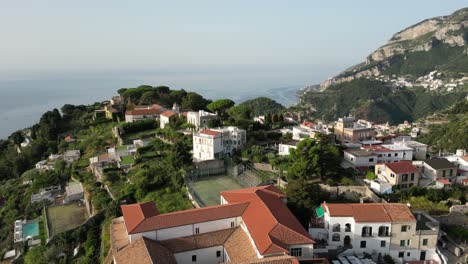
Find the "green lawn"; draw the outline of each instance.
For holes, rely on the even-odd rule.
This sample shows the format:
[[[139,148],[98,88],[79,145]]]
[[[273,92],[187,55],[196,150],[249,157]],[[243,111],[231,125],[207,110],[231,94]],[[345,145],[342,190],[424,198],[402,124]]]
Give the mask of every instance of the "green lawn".
[[[193,189],[197,192],[198,196],[205,202],[207,206],[219,204],[220,202],[220,192],[223,191],[237,189],[241,189],[241,186],[236,180],[229,176],[212,176],[210,177],[206,177],[201,179],[197,181],[192,184]]]
[[[47,208],[47,213],[50,237],[60,233],[74,228],[86,221],[87,217],[87,212],[85,206],[79,206],[76,204],[66,204],[68,205],[55,206]]]
[[[122,157],[121,158],[121,165],[125,166],[126,165],[133,165],[135,162],[134,158],[130,156],[124,156]]]

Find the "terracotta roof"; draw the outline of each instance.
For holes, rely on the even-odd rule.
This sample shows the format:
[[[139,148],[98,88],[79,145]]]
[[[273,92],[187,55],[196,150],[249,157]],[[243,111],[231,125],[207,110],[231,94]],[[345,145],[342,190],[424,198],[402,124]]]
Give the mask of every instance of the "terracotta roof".
[[[117,264],[137,263],[140,264],[175,264],[177,263],[173,254],[171,251],[155,241],[145,238],[140,238],[118,252],[114,254],[115,259]]]
[[[433,159],[427,159],[423,162],[426,164],[427,164],[434,169],[441,169],[456,168],[456,165],[455,165],[446,159],[444,158],[437,158]]]
[[[161,114],[161,115],[167,117],[171,117],[177,114],[176,112],[172,111],[166,111],[162,113]]]
[[[299,244],[310,244],[314,242],[304,228],[292,214],[281,198],[287,197],[281,191],[272,185],[267,186],[263,186],[236,190],[221,192],[222,197],[230,203],[243,202],[250,202],[247,210],[243,213],[242,218],[260,254],[264,255],[289,253],[288,245]]]
[[[149,202],[145,203],[126,205],[121,206],[123,217],[124,217],[127,230],[128,233],[132,233],[144,220],[154,216],[158,216],[159,212],[154,203],[155,202]]]
[[[109,155],[106,153],[99,155],[98,158],[98,162],[107,161],[109,160]]]
[[[445,179],[438,179],[437,182],[439,182],[445,185],[451,185],[451,182]]]
[[[216,135],[220,134],[220,132],[208,129],[203,129],[205,130],[202,130],[198,133],[203,134],[214,136],[218,136]]]
[[[385,166],[386,166],[392,170],[393,172],[397,174],[408,173],[418,172],[418,169],[409,161],[398,161],[400,162],[386,163]]]
[[[467,162],[468,162],[468,155],[464,155],[466,156],[462,156],[461,159],[462,159]]]
[[[231,228],[227,229],[211,232],[185,237],[169,239],[170,240],[157,241],[162,245],[167,248],[173,253],[176,253],[189,251],[199,249],[212,247],[222,245],[226,242],[235,231],[241,228]]]
[[[205,222],[228,218],[241,216],[249,204],[246,203],[234,203],[236,204],[231,204],[192,209],[176,212],[151,216],[143,219],[140,214],[138,217],[133,214],[124,214],[124,206],[122,206],[123,215],[126,221],[130,221],[133,228],[127,228],[129,234],[140,233],[148,231],[168,228],[196,223]],[[154,203],[150,202],[154,207],[155,207]]]
[[[257,258],[257,256],[247,234],[241,228],[237,228],[228,239],[224,242],[224,247],[232,263],[240,263],[244,262],[248,260]]]
[[[314,126],[314,123],[313,123],[309,121],[305,121],[300,125],[306,126],[310,128]]]
[[[370,146],[361,146],[362,149],[370,150],[378,152],[382,152],[391,151],[391,149],[378,145],[372,145]]]
[[[397,203],[375,203],[343,204],[333,204],[323,203],[322,207],[330,216],[337,217],[353,217],[356,222],[415,222],[416,220],[414,216],[406,205]]]
[[[136,108],[132,110],[127,110],[125,113],[125,115],[156,115],[161,114],[161,109],[157,108]]]

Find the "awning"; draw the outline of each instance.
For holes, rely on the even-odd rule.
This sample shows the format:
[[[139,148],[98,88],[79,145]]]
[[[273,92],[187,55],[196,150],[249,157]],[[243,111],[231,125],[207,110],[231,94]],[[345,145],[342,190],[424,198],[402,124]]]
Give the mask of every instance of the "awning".
[[[317,207],[315,210],[316,215],[317,217],[321,217],[324,216],[324,211],[322,207]]]

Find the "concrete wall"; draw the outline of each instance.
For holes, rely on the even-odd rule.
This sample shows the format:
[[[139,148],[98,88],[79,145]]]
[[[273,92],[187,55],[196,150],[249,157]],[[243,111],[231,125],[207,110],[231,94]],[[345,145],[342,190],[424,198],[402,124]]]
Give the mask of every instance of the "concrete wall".
[[[142,236],[155,240],[165,240],[175,238],[190,236],[196,234],[196,228],[199,228],[199,234],[204,233],[221,230],[232,228],[231,223],[233,221],[235,227],[239,226],[241,221],[241,217],[235,217],[233,218],[229,218],[218,220],[206,222],[192,224],[169,228],[146,232],[138,234],[133,234],[131,239],[133,240]]]
[[[224,263],[224,250],[223,246],[216,246],[214,247],[206,248],[189,251],[173,254],[178,264],[183,264],[188,263],[192,264],[194,263],[211,264]],[[196,261],[192,261],[192,256],[196,256]],[[220,253],[220,257],[217,257],[217,251],[221,252]]]

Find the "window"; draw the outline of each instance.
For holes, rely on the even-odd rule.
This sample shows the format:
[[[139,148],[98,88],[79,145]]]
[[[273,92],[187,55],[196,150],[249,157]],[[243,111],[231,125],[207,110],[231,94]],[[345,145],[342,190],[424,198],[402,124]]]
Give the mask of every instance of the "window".
[[[391,154],[389,152],[388,157],[391,157]]]
[[[351,232],[351,225],[352,224],[349,223],[345,224],[345,232]]]
[[[429,245],[428,244],[428,239],[423,239],[422,245],[425,246]]]
[[[394,153],[394,156],[397,157],[398,155],[398,153]]]
[[[374,162],[374,158],[370,158],[369,161],[370,162]]]
[[[368,237],[372,236],[372,227],[370,227],[366,226],[362,228],[362,232],[361,236],[364,237]]]
[[[195,228],[195,234],[199,234],[200,232],[199,228],[197,228],[199,227]]]
[[[334,224],[333,227],[332,231],[335,232],[340,232],[341,226],[340,228],[340,224]]]
[[[411,240],[408,239],[406,245],[409,246],[410,246],[411,242],[410,244]]]
[[[449,176],[453,176],[453,171],[452,168],[449,172]]]
[[[404,256],[404,252],[399,252],[398,256],[399,258],[403,258]]]
[[[381,244],[381,247],[385,247],[386,245],[386,241],[382,240],[380,244]]]
[[[197,256],[196,255],[192,255],[192,262],[196,262],[197,260]]]
[[[402,181],[407,181],[408,179],[408,174],[403,174],[402,177]]]
[[[231,223],[231,228],[235,227],[235,222],[233,220]]]
[[[379,227],[379,231],[378,235],[381,236],[388,236],[389,234],[389,227],[387,226],[381,226]]]
[[[401,232],[407,232],[408,229],[409,231],[409,226],[404,225],[402,226],[401,227]]]
[[[400,247],[404,247],[405,245],[405,240],[400,240]]]
[[[407,252],[407,257],[410,257],[411,253],[409,252]]]
[[[415,177],[414,173],[411,173],[411,181],[414,181],[414,175]]]
[[[360,244],[360,248],[366,248],[366,241],[361,241]]]
[[[378,157],[382,157],[382,154],[378,154]]]
[[[445,178],[446,175],[446,171],[444,169],[443,171],[443,177]]]
[[[217,258],[221,257],[221,251],[219,250],[217,251],[216,252],[216,256]]]
[[[302,256],[302,248],[291,248],[290,255],[293,256],[298,257]]]
[[[340,234],[333,234],[332,237],[332,241],[340,241]]]

